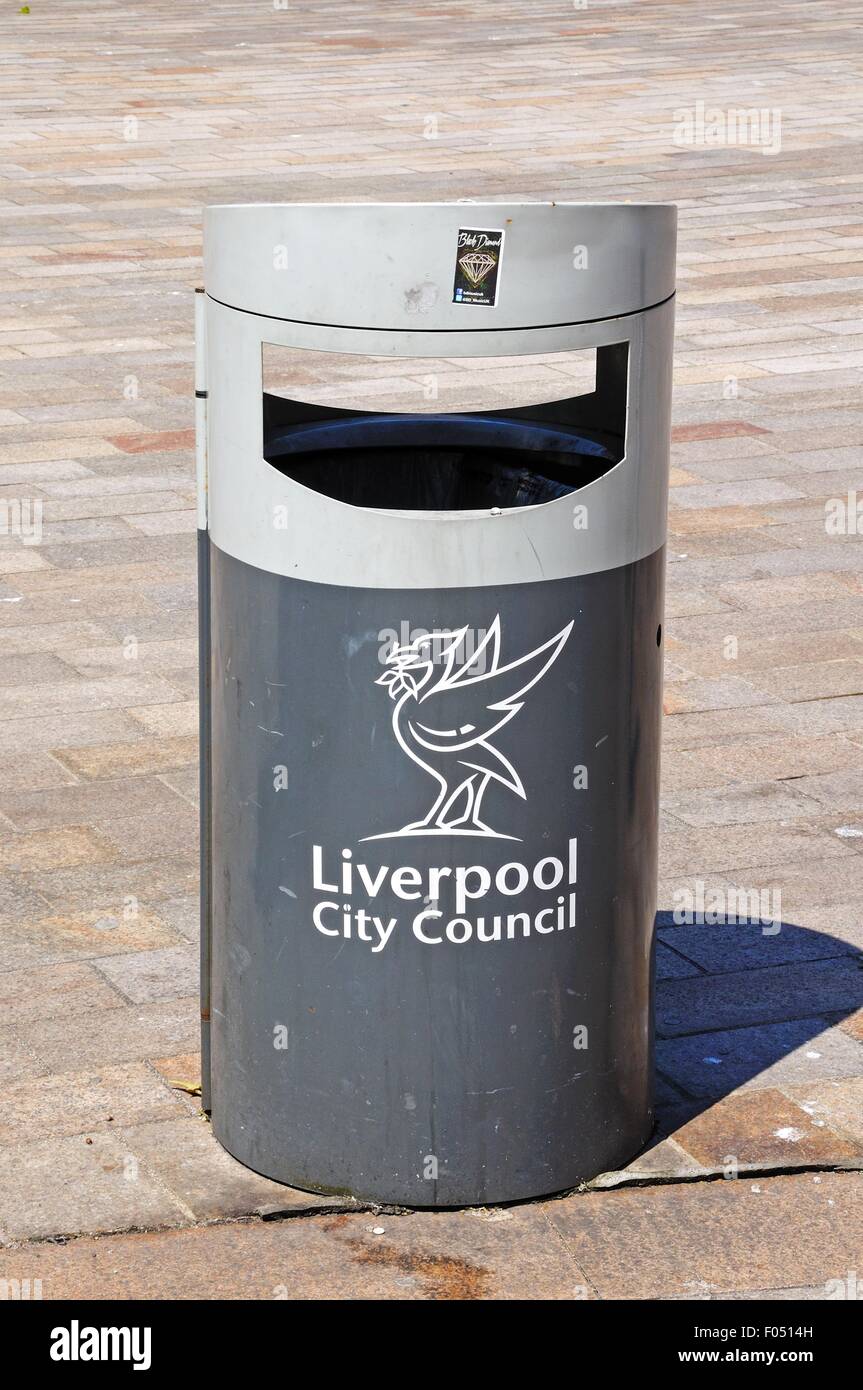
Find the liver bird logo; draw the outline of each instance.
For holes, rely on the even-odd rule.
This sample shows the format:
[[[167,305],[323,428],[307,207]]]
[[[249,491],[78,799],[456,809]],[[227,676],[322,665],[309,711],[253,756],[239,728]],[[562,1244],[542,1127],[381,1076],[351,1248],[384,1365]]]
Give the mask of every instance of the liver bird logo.
[[[391,721],[397,742],[404,752],[437,783],[437,794],[426,816],[397,830],[366,838],[376,839],[416,835],[456,835],[519,839],[494,830],[481,817],[482,800],[490,783],[497,782],[525,800],[526,793],[518,772],[493,743],[494,736],[521,711],[526,694],[537,684],[560,655],[574,624],[574,620],[542,645],[515,660],[500,664],[501,626],[499,614],[473,652],[465,655],[468,627],[421,637],[408,644],[395,643],[386,658],[387,670],[375,682],[386,687],[395,705]]]

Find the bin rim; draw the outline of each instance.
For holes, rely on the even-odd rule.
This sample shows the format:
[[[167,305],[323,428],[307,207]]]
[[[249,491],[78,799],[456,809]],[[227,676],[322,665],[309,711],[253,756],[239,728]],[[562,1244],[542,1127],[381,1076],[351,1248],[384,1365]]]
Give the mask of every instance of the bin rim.
[[[206,295],[226,307],[263,318],[321,326],[400,332],[472,332],[583,324],[624,317],[651,309],[674,295],[677,207],[669,202],[490,201],[412,201],[217,203],[205,209],[204,259]],[[465,232],[501,232],[494,294],[458,298],[454,288],[457,255]]]
[[[549,199],[543,200],[517,199],[504,202],[471,200],[393,200],[389,201],[369,200],[346,201],[326,200],[305,201],[301,200],[215,203],[206,205],[206,212],[240,208],[260,210],[266,208],[336,208],[345,209],[368,208],[474,208],[489,209],[537,207],[546,208],[611,208],[617,210],[638,211],[649,208],[661,208],[677,210],[678,204],[664,200],[650,201],[581,200]]]

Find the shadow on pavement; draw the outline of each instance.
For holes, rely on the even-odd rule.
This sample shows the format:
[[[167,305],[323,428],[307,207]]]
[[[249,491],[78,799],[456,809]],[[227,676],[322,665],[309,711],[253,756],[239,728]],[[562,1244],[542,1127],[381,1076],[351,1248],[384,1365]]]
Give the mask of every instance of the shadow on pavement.
[[[657,986],[656,1019],[657,1117],[662,1130],[664,1113],[688,1107],[693,1115],[750,1082],[762,1088],[841,1079],[862,1074],[863,1053],[859,1041],[837,1025],[863,1005],[863,957],[856,947],[831,935],[787,922],[765,922],[752,918],[725,918],[676,924],[672,912],[657,913]]]

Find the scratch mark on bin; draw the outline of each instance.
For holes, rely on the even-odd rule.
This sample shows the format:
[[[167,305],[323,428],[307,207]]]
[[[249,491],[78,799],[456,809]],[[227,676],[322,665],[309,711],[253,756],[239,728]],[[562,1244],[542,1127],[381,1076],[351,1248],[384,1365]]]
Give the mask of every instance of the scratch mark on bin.
[[[540,573],[544,579],[545,576],[543,562],[531,538],[527,532],[523,530],[523,534],[529,545],[538,565]]]

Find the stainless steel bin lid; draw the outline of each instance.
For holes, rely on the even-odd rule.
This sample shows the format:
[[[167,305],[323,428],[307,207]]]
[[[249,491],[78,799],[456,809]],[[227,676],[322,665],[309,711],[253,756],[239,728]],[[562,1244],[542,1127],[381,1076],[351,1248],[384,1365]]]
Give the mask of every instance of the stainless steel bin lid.
[[[676,207],[668,204],[513,203],[278,204],[213,206],[205,213],[205,284],[207,295],[225,305],[257,315],[303,323],[384,330],[457,332],[586,323],[637,313],[669,299],[675,289]]]

